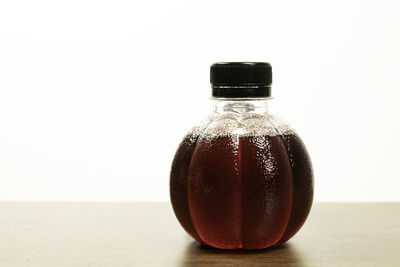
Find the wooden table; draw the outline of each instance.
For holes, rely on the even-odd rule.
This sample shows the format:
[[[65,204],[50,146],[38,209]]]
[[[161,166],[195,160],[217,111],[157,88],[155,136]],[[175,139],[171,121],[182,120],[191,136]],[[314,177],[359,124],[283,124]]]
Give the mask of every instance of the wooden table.
[[[97,266],[266,266],[400,266],[400,204],[314,204],[310,217],[300,232],[285,245],[260,251],[224,251],[201,246],[193,241],[182,229],[176,220],[169,204],[152,203],[83,203],[2,203],[0,205],[0,267],[15,266]]]

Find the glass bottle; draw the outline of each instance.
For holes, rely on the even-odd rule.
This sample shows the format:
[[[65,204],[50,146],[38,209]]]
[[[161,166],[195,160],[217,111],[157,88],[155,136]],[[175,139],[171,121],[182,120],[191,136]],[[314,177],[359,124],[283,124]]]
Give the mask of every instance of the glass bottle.
[[[205,121],[191,130],[185,137],[179,146],[172,164],[170,180],[170,197],[175,214],[183,228],[200,243],[222,249],[261,249],[281,244],[290,239],[301,227],[305,221],[311,208],[313,197],[313,174],[311,162],[307,151],[300,138],[291,127],[268,112],[268,102],[270,97],[272,78],[272,71],[269,63],[253,62],[234,62],[230,63],[216,63],[211,66],[210,78],[212,86],[212,99],[214,103],[214,111]]]

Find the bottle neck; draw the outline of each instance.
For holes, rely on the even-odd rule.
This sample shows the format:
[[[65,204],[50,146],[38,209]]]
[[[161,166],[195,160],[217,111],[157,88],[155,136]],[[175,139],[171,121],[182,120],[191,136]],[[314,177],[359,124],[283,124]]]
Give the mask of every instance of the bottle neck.
[[[231,99],[233,98],[227,99],[220,99],[214,98],[213,101],[214,109],[213,107],[214,113],[220,113],[218,114],[228,113],[232,112],[241,114],[242,113],[263,114],[268,114],[268,98],[256,99]]]

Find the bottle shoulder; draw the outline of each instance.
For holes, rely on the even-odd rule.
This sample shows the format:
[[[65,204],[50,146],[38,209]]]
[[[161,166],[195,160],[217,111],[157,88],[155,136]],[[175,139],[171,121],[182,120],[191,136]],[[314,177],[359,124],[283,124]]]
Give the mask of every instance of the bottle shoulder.
[[[288,124],[278,117],[272,114],[242,113],[226,112],[228,113],[213,113],[200,123],[194,127],[192,129],[189,134],[193,136],[200,136],[203,138],[214,138],[224,136],[251,136],[266,135],[270,136],[294,134],[296,133]]]

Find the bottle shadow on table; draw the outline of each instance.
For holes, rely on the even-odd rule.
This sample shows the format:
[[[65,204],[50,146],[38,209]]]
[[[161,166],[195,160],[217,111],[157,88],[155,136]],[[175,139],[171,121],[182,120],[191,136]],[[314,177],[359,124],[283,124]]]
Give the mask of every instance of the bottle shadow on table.
[[[179,267],[202,266],[237,266],[269,266],[267,265],[276,266],[306,266],[305,261],[305,256],[300,253],[292,244],[288,243],[275,247],[259,250],[223,250],[199,244],[193,240],[188,246],[182,255]]]

